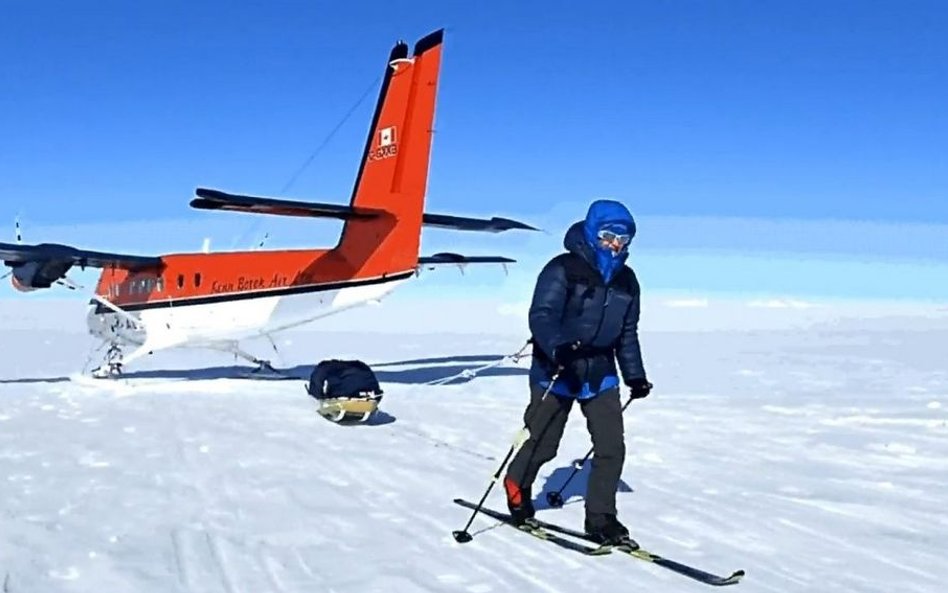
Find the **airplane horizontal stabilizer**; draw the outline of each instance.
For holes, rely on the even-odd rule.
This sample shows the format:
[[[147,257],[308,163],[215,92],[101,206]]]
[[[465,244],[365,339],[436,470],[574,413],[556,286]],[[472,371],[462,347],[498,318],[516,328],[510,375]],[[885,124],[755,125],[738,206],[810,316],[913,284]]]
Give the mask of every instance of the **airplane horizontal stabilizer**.
[[[309,202],[232,194],[212,189],[198,188],[195,193],[200,197],[191,200],[190,205],[196,209],[220,210],[288,216],[323,218],[335,218],[343,220],[377,218],[388,214],[385,210],[352,206]]]
[[[369,219],[393,215],[385,209],[281,199],[233,194],[206,188],[199,188],[195,191],[198,197],[193,199],[190,204],[193,208],[211,210],[221,210],[287,216],[325,218],[335,218],[343,220]],[[496,233],[511,230],[540,230],[521,222],[501,217],[482,219],[439,214],[424,213],[422,225],[452,230],[490,232]]]
[[[131,255],[117,253],[82,250],[68,245],[46,243],[34,245],[28,245],[0,243],[0,259],[7,265],[31,262],[55,261],[83,267],[103,268],[113,266],[117,266],[130,269],[156,267],[160,265],[163,261],[158,257]]]
[[[498,217],[493,217],[489,219],[482,219],[436,214],[424,213],[423,218],[423,225],[451,230],[489,232],[497,233],[512,230],[540,230],[516,220]]]
[[[516,260],[501,256],[465,256],[460,254],[443,252],[437,253],[431,256],[422,256],[418,258],[419,264],[427,265],[434,264],[458,264],[481,263],[515,263]]]

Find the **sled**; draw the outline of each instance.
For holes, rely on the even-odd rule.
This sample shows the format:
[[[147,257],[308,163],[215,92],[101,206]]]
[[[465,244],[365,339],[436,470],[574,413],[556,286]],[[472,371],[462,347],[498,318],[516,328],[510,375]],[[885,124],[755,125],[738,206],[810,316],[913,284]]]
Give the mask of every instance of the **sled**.
[[[331,398],[320,400],[317,412],[326,419],[332,422],[340,424],[353,424],[364,423],[377,411],[379,402],[381,399],[381,395],[366,395],[368,396]]]

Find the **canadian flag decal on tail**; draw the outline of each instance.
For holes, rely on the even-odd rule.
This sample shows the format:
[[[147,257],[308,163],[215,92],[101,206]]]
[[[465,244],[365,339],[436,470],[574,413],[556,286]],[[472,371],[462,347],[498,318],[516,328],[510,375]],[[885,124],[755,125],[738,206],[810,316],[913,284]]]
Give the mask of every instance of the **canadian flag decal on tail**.
[[[389,126],[378,130],[378,146],[373,150],[369,152],[368,157],[369,161],[377,161],[389,158],[395,156],[397,153],[396,126]]]

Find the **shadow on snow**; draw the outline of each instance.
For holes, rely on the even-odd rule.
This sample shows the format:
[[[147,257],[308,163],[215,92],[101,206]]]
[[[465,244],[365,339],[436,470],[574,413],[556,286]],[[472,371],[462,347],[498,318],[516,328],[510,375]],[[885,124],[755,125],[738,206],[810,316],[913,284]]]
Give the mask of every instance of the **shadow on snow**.
[[[534,506],[537,511],[552,508],[547,499],[547,495],[563,488],[560,494],[567,505],[579,503],[584,501],[589,479],[592,469],[592,459],[586,461],[567,484],[569,476],[583,459],[576,459],[569,465],[556,468],[549,476],[544,483],[543,490],[536,495],[534,501]],[[617,487],[617,493],[630,493],[634,490],[621,478]],[[577,496],[577,500],[569,500]]]
[[[467,383],[478,377],[526,376],[528,372],[526,368],[512,367],[494,367],[478,370],[477,361],[486,364],[503,360],[503,355],[464,355],[460,356],[419,359],[369,364],[380,383],[409,384],[418,385],[438,381],[446,381],[441,385],[455,385]],[[255,373],[253,367],[238,365],[226,365],[189,369],[134,370],[123,374],[120,379],[214,380],[219,379],[245,379],[279,381],[294,380],[307,381],[315,367],[315,363],[279,369],[276,374],[267,372]],[[67,382],[72,380],[67,376],[0,379],[0,384],[52,383]],[[413,367],[400,370],[376,370],[380,368],[413,365]],[[462,376],[447,380],[466,371],[475,371],[474,376]]]

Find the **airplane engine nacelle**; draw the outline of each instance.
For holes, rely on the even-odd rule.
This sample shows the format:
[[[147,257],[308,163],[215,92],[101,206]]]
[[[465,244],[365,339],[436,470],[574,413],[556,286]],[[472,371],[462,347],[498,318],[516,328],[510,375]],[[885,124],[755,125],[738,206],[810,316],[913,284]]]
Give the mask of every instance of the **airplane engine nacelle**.
[[[11,284],[17,291],[28,292],[39,289],[50,288],[52,284],[64,276],[71,266],[71,262],[53,261],[31,261],[20,263],[14,266],[11,273]]]

